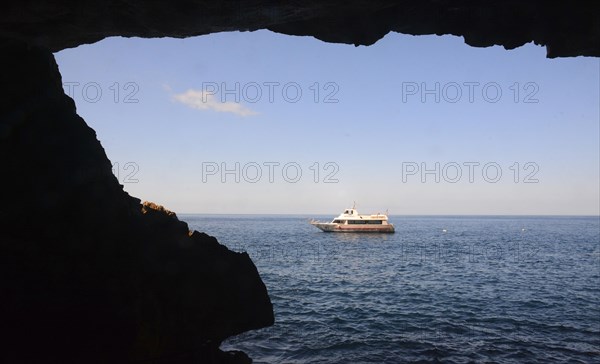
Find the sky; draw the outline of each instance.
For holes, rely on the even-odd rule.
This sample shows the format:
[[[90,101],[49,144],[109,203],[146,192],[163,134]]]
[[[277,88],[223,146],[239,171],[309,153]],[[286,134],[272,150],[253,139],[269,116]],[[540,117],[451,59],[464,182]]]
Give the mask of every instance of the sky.
[[[354,203],[361,214],[388,211],[393,215],[600,215],[600,59],[585,57],[546,59],[545,48],[530,44],[508,51],[501,47],[475,48],[466,45],[460,36],[413,36],[391,33],[370,47],[326,43],[310,37],[287,36],[266,31],[220,33],[185,39],[112,38],[56,53],[65,92],[75,100],[78,112],[95,131],[113,165],[113,172],[130,195],[157,203],[179,213],[236,214],[327,214],[333,217]]]

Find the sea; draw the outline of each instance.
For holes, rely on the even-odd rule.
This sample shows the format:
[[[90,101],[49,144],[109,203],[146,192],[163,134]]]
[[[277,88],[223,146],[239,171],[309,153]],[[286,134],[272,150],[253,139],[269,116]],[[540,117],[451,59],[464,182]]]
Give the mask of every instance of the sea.
[[[242,350],[259,363],[600,363],[600,217],[544,216],[390,216],[396,228],[395,234],[353,233],[325,233],[310,225],[309,218],[332,220],[330,216],[260,215],[179,215],[194,229],[216,237],[220,243],[237,252],[247,252],[255,264],[272,300],[276,323],[271,327],[244,333],[226,340],[220,347],[224,350]]]

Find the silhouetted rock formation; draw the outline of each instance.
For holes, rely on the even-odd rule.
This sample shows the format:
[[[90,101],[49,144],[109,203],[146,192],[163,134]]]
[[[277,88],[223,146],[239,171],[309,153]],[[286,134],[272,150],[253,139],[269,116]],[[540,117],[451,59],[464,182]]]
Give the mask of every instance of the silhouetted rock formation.
[[[271,325],[274,320],[271,302],[255,267],[247,254],[231,252],[208,235],[189,231],[187,224],[177,219],[176,215],[160,206],[133,198],[123,191],[111,170],[111,165],[93,130],[76,114],[73,100],[64,95],[60,75],[52,54],[48,51],[16,41],[0,40],[0,67],[4,89],[0,103],[0,160],[2,168],[2,198],[0,209],[0,329],[2,338],[1,363],[114,363],[150,359],[154,362],[250,362],[244,353],[222,353],[217,348],[223,339],[245,331]]]
[[[357,0],[353,1],[335,0],[313,0],[289,3],[270,0],[226,0],[222,1],[188,0],[159,1],[135,0],[124,1],[108,0],[99,2],[90,0],[49,2],[40,0],[32,0],[25,3],[10,1],[0,13],[0,35],[20,39],[55,51],[85,43],[92,43],[109,36],[146,37],[186,37],[225,31],[268,29],[282,33],[296,35],[310,35],[329,42],[370,45],[391,31],[414,35],[431,34],[450,34],[463,36],[467,44],[480,47],[499,45],[511,49],[532,41],[547,48],[548,58],[581,55],[600,56],[600,3],[596,1],[551,2],[541,0],[525,1],[509,0],[505,1],[435,0],[408,1],[402,0]]]

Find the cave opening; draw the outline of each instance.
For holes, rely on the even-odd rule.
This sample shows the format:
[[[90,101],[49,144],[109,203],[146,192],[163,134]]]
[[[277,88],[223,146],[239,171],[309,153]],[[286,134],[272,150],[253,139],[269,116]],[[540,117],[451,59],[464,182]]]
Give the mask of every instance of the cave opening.
[[[366,209],[387,208],[397,214],[597,214],[595,180],[587,178],[596,171],[597,126],[595,120],[597,65],[593,58],[544,59],[544,48],[530,44],[508,51],[499,46],[476,48],[465,46],[460,36],[411,36],[392,33],[369,47],[325,43],[310,37],[291,37],[266,31],[220,33],[185,39],[139,39],[113,38],[56,53],[65,92],[75,100],[79,114],[93,127],[113,163],[113,172],[129,194],[154,201],[181,213],[301,214],[330,213],[342,202],[362,201]],[[561,180],[564,170],[572,173],[569,181]],[[363,188],[375,180],[379,188]],[[388,190],[400,195],[390,200]],[[549,187],[540,188],[540,180]]]
[[[2,170],[0,217],[0,363],[127,363],[374,362],[590,362],[597,361],[599,342],[600,230],[599,61],[600,51],[599,3],[586,1],[565,3],[542,2],[338,1],[279,3],[260,1],[157,1],[51,2],[34,0],[7,3],[0,14],[0,163]],[[327,233],[314,228],[335,225],[336,213],[351,210],[384,225],[383,212],[396,229],[394,234]],[[348,213],[336,220],[349,221]]]
[[[372,315],[361,310],[369,284],[391,279],[384,272],[401,268],[372,254],[361,260],[360,237],[339,237],[318,241],[304,220],[313,216],[330,217],[356,199],[365,210],[389,209],[396,216],[429,215],[598,215],[598,60],[586,58],[544,60],[545,50],[531,43],[508,52],[499,46],[481,49],[464,46],[462,38],[390,34],[370,47],[329,44],[310,38],[292,37],[262,31],[250,33],[221,33],[183,40],[110,39],[56,53],[65,92],[76,101],[78,112],[96,131],[112,163],[114,175],[131,195],[156,202],[178,213],[191,229],[206,232],[231,250],[249,253],[272,297],[277,324],[230,338],[222,345],[226,350],[241,349],[259,362],[345,358],[344,345],[364,360],[375,357],[384,360],[406,350],[401,341],[438,339],[453,328],[416,322],[398,323],[402,335],[396,336],[382,329],[382,340],[374,339],[386,307],[399,316],[402,311],[389,292],[400,294],[415,284],[435,291],[435,283],[417,283],[395,276],[396,284],[385,284]],[[506,248],[467,254],[468,262],[534,254],[533,241],[525,239]],[[440,254],[409,242],[399,256],[409,262],[440,262]],[[281,217],[292,232],[273,227],[273,214]],[[464,336],[485,332],[486,324],[472,324]],[[381,263],[384,271],[365,271],[362,264]],[[392,238],[377,238],[376,243],[391,246]],[[346,290],[354,285],[364,290],[354,295]],[[327,286],[326,281],[345,282],[340,287]],[[450,248],[449,259],[453,263],[457,253]],[[328,346],[320,342],[321,336],[332,340]],[[420,234],[422,221],[412,221]],[[352,275],[364,272],[363,280]]]

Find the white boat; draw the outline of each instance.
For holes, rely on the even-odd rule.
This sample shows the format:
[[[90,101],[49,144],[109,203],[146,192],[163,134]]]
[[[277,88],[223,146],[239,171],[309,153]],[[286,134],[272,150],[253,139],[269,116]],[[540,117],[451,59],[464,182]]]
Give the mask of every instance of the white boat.
[[[365,232],[388,233],[394,233],[395,229],[393,224],[389,223],[387,215],[383,214],[359,215],[355,207],[347,209],[341,214],[330,222],[322,222],[313,220],[309,223],[325,232]]]

